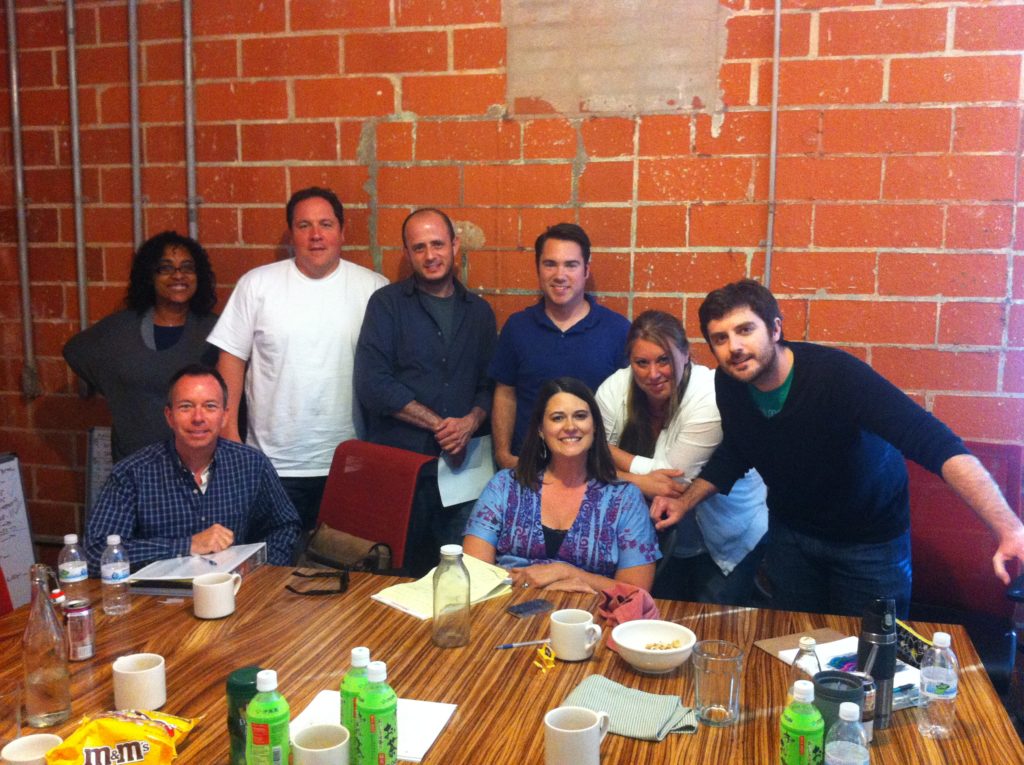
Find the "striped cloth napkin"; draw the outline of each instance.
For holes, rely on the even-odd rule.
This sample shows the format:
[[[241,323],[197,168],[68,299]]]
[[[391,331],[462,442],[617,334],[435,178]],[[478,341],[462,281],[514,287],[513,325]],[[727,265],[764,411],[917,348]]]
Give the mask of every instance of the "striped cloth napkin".
[[[644,740],[661,741],[670,733],[695,733],[697,729],[697,718],[693,708],[683,706],[678,696],[659,695],[628,688],[600,675],[591,675],[582,681],[564,700],[563,706],[579,706],[595,711],[606,711],[609,716],[609,732],[619,735]]]

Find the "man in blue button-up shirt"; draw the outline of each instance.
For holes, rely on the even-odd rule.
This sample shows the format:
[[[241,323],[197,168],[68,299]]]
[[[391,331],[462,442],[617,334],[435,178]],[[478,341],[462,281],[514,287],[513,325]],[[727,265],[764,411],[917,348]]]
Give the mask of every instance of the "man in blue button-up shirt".
[[[459,244],[451,219],[439,209],[426,208],[413,211],[403,223],[403,245],[413,275],[404,280],[381,288],[370,297],[355,354],[355,389],[365,413],[367,440],[428,455],[443,455],[455,464],[461,463],[471,436],[480,431],[490,412],[492,388],[486,372],[496,340],[496,321],[489,303],[467,290],[454,276]],[[436,464],[425,466],[410,533],[410,571],[414,573],[436,559],[439,543],[461,543],[465,521],[473,503],[443,509],[436,487]],[[430,534],[420,524],[432,527]]]
[[[221,376],[211,368],[193,364],[179,371],[172,380],[165,415],[174,439],[154,444],[117,463],[104,486],[87,523],[86,552],[91,569],[97,572],[108,534],[119,534],[132,564],[180,556],[218,552],[236,543],[256,542],[256,532],[266,536],[268,563],[290,565],[300,528],[298,514],[285,493],[269,460],[257,449],[219,438],[226,420],[227,388]]]

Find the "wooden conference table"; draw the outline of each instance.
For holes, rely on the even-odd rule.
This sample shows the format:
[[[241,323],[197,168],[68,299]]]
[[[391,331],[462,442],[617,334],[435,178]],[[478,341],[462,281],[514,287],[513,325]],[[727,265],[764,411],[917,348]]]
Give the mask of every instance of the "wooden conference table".
[[[237,598],[237,612],[223,620],[203,621],[193,616],[190,601],[134,596],[131,614],[109,619],[96,607],[97,651],[92,660],[72,663],[73,719],[53,731],[67,738],[81,717],[112,708],[111,662],[119,655],[151,651],[166,657],[168,700],[162,711],[202,719],[182,747],[178,762],[217,765],[229,762],[224,680],[233,669],[252,663],[274,669],[295,716],[323,689],[336,689],[355,645],[369,645],[373,657],[388,662],[389,681],[401,697],[456,703],[457,710],[423,762],[456,765],[543,763],[543,716],[587,676],[595,672],[634,689],[681,696],[685,705],[694,703],[691,664],[665,676],[640,675],[601,644],[591,661],[562,663],[544,675],[532,666],[534,648],[495,650],[497,644],[547,637],[547,617],[518,619],[504,612],[506,605],[538,596],[528,589],[474,606],[471,644],[459,649],[438,649],[430,641],[430,625],[369,598],[396,579],[355,574],[345,595],[299,596],[284,589],[289,582],[303,588],[325,581],[293,579],[288,568],[264,566],[246,577]],[[858,618],[659,601],[663,619],[682,619],[701,638],[732,640],[745,649],[740,723],[727,728],[701,727],[695,735],[672,735],[658,744],[609,735],[601,747],[603,763],[769,763],[778,761],[778,720],[785,697],[786,665],[753,645],[754,641],[825,626],[856,635]],[[954,738],[939,743],[919,736],[914,710],[896,711],[891,728],[876,732],[871,754],[874,765],[913,763],[1024,763],[1024,749],[993,689],[973,647],[961,626],[948,628],[963,666]],[[12,683],[22,672],[21,641],[29,609],[24,607],[0,619],[0,685]],[[596,613],[598,596],[550,592],[556,607],[581,607]],[[929,635],[936,625],[917,623]]]

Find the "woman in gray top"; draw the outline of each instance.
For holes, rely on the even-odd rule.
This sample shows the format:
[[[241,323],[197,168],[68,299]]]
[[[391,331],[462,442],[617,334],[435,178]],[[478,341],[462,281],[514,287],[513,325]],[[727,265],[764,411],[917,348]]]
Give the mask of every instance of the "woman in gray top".
[[[173,374],[188,364],[199,362],[213,366],[217,362],[218,350],[205,342],[218,317],[211,312],[216,302],[215,279],[207,253],[196,241],[169,230],[146,240],[134,256],[124,310],[111,315],[68,340],[62,352],[72,370],[107,399],[112,415],[112,457],[115,462],[147,445],[171,437],[163,413],[168,383]]]

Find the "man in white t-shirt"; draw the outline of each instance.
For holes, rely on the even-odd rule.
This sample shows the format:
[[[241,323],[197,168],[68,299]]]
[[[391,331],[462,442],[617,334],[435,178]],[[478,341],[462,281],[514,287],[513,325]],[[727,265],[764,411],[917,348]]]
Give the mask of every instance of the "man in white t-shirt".
[[[240,441],[237,414],[243,383],[248,407],[247,442],[264,452],[274,466],[307,531],[314,527],[334,448],[342,441],[357,437],[358,404],[353,394],[353,359],[365,309],[371,293],[389,282],[383,276],[341,259],[344,217],[342,204],[331,190],[312,186],[294,193],[285,208],[295,258],[258,267],[242,275],[208,341],[222,350],[217,367],[228,384],[230,417],[222,435]]]

